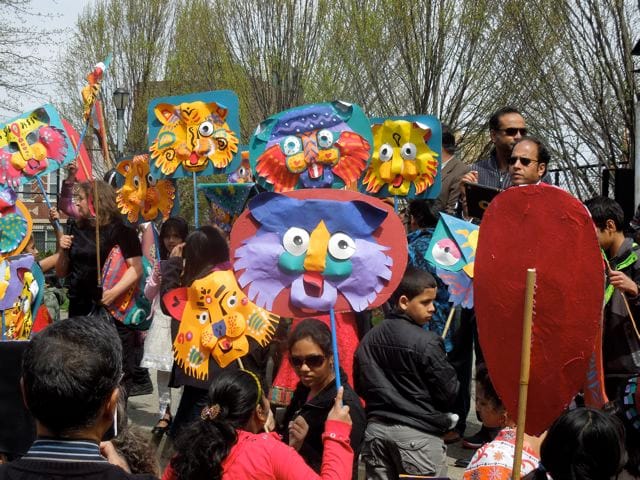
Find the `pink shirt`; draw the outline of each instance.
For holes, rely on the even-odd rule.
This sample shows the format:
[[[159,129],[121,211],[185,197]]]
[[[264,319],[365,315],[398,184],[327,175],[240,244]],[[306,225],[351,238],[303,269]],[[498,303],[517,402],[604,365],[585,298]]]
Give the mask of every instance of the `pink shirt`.
[[[353,462],[353,451],[349,444],[349,438],[351,426],[343,422],[327,420],[323,436],[324,446],[323,462],[320,475],[311,469],[294,449],[282,442],[276,433],[263,433],[255,434],[241,430],[237,430],[238,440],[222,464],[223,470],[223,480],[244,479],[265,480],[269,479],[282,480],[314,480],[318,479],[327,480],[346,480],[351,479]],[[163,475],[162,480],[177,480],[169,463]]]

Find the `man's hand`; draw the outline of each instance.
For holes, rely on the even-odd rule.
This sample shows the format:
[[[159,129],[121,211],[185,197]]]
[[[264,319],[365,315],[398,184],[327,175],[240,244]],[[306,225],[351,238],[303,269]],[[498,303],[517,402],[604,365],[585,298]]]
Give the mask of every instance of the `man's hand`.
[[[61,249],[67,250],[71,248],[73,241],[73,235],[62,235],[60,239],[59,245]]]
[[[460,184],[461,188],[464,188],[464,184],[469,183],[478,183],[478,172],[476,171],[469,171],[461,177]]]
[[[288,428],[289,432],[289,445],[296,450],[300,449],[309,430],[309,426],[305,419],[301,416],[297,416],[293,421],[289,422]]]
[[[638,286],[633,280],[621,271],[616,271],[610,270],[608,275],[610,284],[623,292],[628,294],[632,297],[636,297],[639,293]]]
[[[129,466],[126,460],[118,453],[113,445],[110,441],[100,442],[100,452],[102,456],[106,458],[108,462],[121,468],[127,472],[131,474]]]

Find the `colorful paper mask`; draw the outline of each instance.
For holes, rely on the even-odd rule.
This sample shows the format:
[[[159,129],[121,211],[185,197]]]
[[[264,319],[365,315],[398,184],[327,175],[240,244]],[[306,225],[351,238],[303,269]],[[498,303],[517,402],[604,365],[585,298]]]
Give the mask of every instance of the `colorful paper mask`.
[[[428,262],[436,267],[436,273],[448,287],[449,295],[449,301],[458,306],[473,308],[473,286],[474,264],[479,232],[479,227],[471,222],[467,222],[446,214],[442,213],[440,219],[434,231],[429,247],[424,253],[424,257]]]
[[[6,257],[20,253],[26,246],[32,234],[32,219],[30,213],[22,202],[17,199],[17,194],[10,188],[6,186],[0,186],[0,258]]]
[[[254,181],[253,175],[250,164],[249,157],[249,151],[244,149],[241,153],[241,161],[240,165],[237,170],[231,173],[228,177],[228,181],[231,183],[253,183]]]
[[[211,221],[222,229],[227,233],[230,232],[233,224],[244,209],[248,199],[255,185],[251,183],[240,183],[236,184],[207,184],[199,185],[199,190],[203,191],[209,203],[211,210]]]
[[[193,173],[208,175],[233,171],[238,166],[240,159],[234,160],[234,156],[238,151],[238,133],[239,129],[237,96],[231,91],[220,91],[156,99],[151,102],[149,108],[149,132],[150,150],[153,167],[151,171],[159,170],[163,175],[175,178],[189,176]]]
[[[250,201],[248,210],[243,213],[234,226],[230,237],[235,260],[234,266],[241,286],[248,289],[248,296],[258,304],[283,316],[303,317],[329,311],[359,311],[382,304],[395,289],[406,267],[407,257],[406,237],[396,233],[403,230],[400,220],[389,207],[382,202],[358,193],[344,190],[313,189],[295,191],[287,194],[263,193]]]
[[[149,154],[135,156],[130,160],[124,160],[118,163],[116,169],[124,178],[124,183],[116,190],[116,199],[119,210],[127,219],[131,223],[136,223],[161,219],[165,220],[169,217],[174,206],[175,194],[176,190],[171,180],[167,179],[158,179],[155,174],[151,173],[149,165]]]
[[[21,184],[31,181],[35,176],[53,171],[69,161],[73,155],[59,115],[51,105],[46,105],[35,110],[21,115],[0,126],[0,184],[11,186],[15,188]]]
[[[86,122],[89,119],[93,105],[98,100],[98,96],[100,89],[100,85],[102,81],[104,72],[111,60],[111,56],[109,56],[106,61],[97,63],[92,71],[87,75],[86,79],[88,83],[82,89],[81,94],[83,101],[83,117]]]
[[[285,192],[301,188],[340,188],[355,183],[366,167],[370,152],[371,136],[368,119],[358,106],[337,101],[331,103],[313,104],[291,109],[270,117],[259,125],[250,142],[250,152],[251,164],[258,177],[259,183],[268,189],[278,192]]]
[[[29,339],[37,310],[41,305],[44,294],[44,277],[40,268],[32,255],[19,255],[0,261],[0,308],[3,312],[4,322],[2,329],[4,340],[25,340]]]
[[[264,347],[269,343],[279,322],[279,317],[261,308],[249,301],[238,285],[232,271],[215,271],[203,278],[197,280],[188,288],[175,289],[164,295],[163,302],[173,318],[181,322],[173,345],[175,361],[187,374],[202,380],[208,377],[210,355],[223,368],[250,352],[248,336]]]
[[[492,381],[511,418],[516,418],[518,399],[520,360],[526,274],[527,268],[535,268],[537,273],[534,302],[530,375],[525,432],[535,435],[542,433],[569,404],[577,393],[585,387],[585,379],[601,325],[604,294],[604,269],[599,246],[590,215],[580,201],[558,188],[542,184],[510,188],[495,197],[484,214],[477,250],[474,279],[475,303],[480,343]]]
[[[409,117],[393,117],[379,122],[374,119],[372,127],[374,147],[371,161],[362,181],[362,190],[380,197],[397,196],[412,198],[436,198],[440,191],[440,177],[441,127],[438,120],[431,116],[413,116]]]

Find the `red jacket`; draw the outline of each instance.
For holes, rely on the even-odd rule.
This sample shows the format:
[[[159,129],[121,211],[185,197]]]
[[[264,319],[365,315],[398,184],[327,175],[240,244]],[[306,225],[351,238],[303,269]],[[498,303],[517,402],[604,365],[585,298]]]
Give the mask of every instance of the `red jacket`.
[[[349,444],[349,438],[351,426],[343,422],[327,420],[325,428],[323,461],[320,475],[313,471],[296,451],[281,441],[278,435],[274,433],[264,433],[254,434],[241,430],[237,430],[238,440],[223,463],[223,480],[244,479],[265,480],[269,479],[282,480],[296,480],[300,479],[311,480],[347,480],[351,478],[353,461],[353,452]],[[177,480],[170,463],[163,475],[162,480]]]

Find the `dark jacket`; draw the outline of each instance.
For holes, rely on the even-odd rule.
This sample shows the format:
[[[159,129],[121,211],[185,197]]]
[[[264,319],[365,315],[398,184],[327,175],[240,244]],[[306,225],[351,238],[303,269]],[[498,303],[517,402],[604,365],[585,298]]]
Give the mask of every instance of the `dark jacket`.
[[[640,374],[640,343],[633,328],[632,321],[627,310],[621,293],[608,285],[607,289],[603,337],[603,361],[608,395],[610,399],[616,398],[622,393],[622,389],[626,386],[627,380]],[[611,269],[621,271],[632,279],[635,283],[640,285],[640,249],[630,238],[626,238],[615,256],[609,260]],[[640,296],[634,299],[627,296],[629,305],[636,322],[640,322],[640,310],[639,306]]]
[[[60,480],[67,478],[94,480],[125,480],[129,479],[150,480],[157,478],[151,475],[131,475],[121,468],[106,462],[70,462],[46,461],[27,459],[19,459],[8,464],[0,466],[0,480]]]
[[[407,315],[394,311],[379,325],[370,331],[362,340],[356,352],[354,366],[354,383],[356,391],[365,401],[368,420],[374,418],[385,423],[406,425],[431,434],[440,435],[451,427],[449,417],[446,413],[451,411],[459,386],[455,371],[447,360],[442,339],[433,332],[427,331],[412,321]]]
[[[301,448],[298,452],[309,466],[319,473],[322,465],[323,446],[322,435],[325,429],[325,422],[329,413],[333,406],[337,392],[335,379],[313,398],[307,401],[310,390],[299,382],[285,414],[282,433],[284,442],[288,444],[288,424],[298,416],[302,416],[310,427]],[[351,446],[354,451],[354,461],[353,478],[357,478],[358,459],[364,437],[364,432],[366,428],[366,416],[360,399],[347,382],[347,376],[341,369],[341,382],[344,387],[343,404],[348,406],[352,422],[350,441]]]

